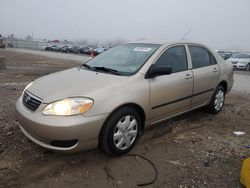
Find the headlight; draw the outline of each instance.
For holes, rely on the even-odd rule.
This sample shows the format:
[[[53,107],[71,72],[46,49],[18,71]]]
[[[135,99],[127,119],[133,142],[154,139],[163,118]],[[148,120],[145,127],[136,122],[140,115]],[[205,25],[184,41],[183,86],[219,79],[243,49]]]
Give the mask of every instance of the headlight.
[[[92,99],[84,98],[69,98],[51,103],[45,107],[42,113],[45,115],[65,116],[75,115],[78,114],[86,112],[90,109],[93,103],[93,101]]]
[[[245,65],[249,62],[240,62],[237,64]]]

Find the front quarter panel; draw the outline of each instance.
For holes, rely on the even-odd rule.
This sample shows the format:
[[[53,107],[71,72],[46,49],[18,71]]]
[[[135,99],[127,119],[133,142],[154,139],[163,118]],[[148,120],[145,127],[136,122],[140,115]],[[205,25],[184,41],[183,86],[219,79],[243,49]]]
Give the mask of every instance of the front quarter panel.
[[[92,107],[89,111],[84,114],[84,116],[91,116],[100,114],[107,113],[111,114],[114,110],[123,105],[132,103],[138,105],[144,110],[146,117],[148,117],[149,111],[149,81],[146,79],[144,79],[144,75],[137,73],[136,75],[132,76],[118,84],[105,88],[105,89],[91,94],[91,96],[94,100],[94,103]]]

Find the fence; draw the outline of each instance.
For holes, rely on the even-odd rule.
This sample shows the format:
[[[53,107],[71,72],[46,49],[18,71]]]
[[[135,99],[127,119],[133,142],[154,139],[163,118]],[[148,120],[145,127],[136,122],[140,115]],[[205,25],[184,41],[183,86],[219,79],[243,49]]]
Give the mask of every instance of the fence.
[[[85,42],[87,41],[79,42],[75,42],[77,43],[67,41],[57,42],[39,41],[33,40],[15,39],[17,38],[5,37],[7,38],[3,38],[5,43],[6,48],[7,47],[20,48],[24,48],[36,50],[43,50],[46,46],[53,45],[72,45],[89,46],[87,45],[96,46],[108,46],[109,48],[117,45],[124,42],[120,41],[114,41],[108,42],[101,44],[96,43],[98,42]]]
[[[26,40],[18,39],[12,38],[14,39],[8,38],[6,38],[4,39],[6,47],[20,48],[24,48],[38,50],[43,50],[46,46],[51,45],[55,45],[53,44],[59,45],[63,45],[67,43],[56,43],[44,41],[40,41]],[[66,44],[70,45],[69,43]]]

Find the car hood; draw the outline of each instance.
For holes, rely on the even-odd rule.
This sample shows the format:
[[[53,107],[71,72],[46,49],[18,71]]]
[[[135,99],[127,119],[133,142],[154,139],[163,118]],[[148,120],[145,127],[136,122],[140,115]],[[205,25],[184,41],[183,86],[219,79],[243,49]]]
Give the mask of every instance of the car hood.
[[[45,76],[33,81],[31,85],[26,89],[34,95],[42,99],[44,103],[49,103],[58,100],[64,99],[68,97],[86,97],[91,98],[105,89],[109,89],[127,79],[129,77],[91,71],[84,69],[77,68],[74,68],[62,71]]]
[[[229,58],[228,60],[232,62],[250,62],[250,59],[246,58],[247,59],[243,58]]]

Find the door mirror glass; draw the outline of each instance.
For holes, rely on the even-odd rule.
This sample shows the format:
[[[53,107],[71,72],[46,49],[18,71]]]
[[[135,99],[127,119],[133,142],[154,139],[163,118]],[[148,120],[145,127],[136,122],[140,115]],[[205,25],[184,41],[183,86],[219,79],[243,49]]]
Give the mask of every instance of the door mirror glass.
[[[149,69],[145,77],[148,78],[153,78],[158,76],[167,75],[171,74],[172,73],[172,69],[171,67],[163,66],[155,66],[155,64],[152,64]]]

